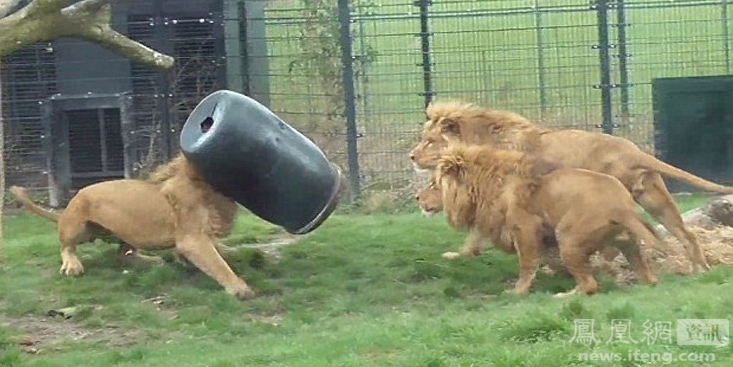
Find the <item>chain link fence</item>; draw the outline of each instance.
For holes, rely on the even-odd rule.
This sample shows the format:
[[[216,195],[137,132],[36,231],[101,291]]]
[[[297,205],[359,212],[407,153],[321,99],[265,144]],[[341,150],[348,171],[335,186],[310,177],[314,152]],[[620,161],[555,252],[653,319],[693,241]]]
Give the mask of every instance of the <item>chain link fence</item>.
[[[167,0],[148,0],[114,5],[114,27],[152,47],[176,57],[176,67],[167,73],[153,71],[80,41],[64,40],[27,47],[2,61],[3,114],[6,131],[6,164],[8,185],[19,184],[45,191],[54,186],[67,197],[80,187],[95,181],[120,177],[141,177],[153,166],[170,158],[178,149],[177,134],[191,109],[207,94],[224,87],[253,96],[310,138],[350,176],[354,193],[389,192],[392,200],[414,194],[415,177],[406,153],[418,141],[426,103],[434,99],[461,99],[491,108],[509,109],[547,126],[611,133],[629,139],[653,153],[655,141],[652,80],[662,77],[725,75],[730,73],[730,1],[681,0],[551,1],[527,0],[444,1],[372,0],[194,0],[181,4]],[[65,166],[69,177],[54,172]]]

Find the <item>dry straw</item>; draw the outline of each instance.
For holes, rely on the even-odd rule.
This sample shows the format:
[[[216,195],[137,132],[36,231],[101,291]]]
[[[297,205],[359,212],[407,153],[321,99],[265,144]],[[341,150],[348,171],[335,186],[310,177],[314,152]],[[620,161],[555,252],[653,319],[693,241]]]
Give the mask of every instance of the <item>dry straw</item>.
[[[696,236],[703,249],[707,262],[712,266],[733,264],[733,227],[725,226],[704,227],[698,226],[688,226],[687,228]],[[689,274],[692,270],[692,265],[682,245],[675,237],[669,236],[663,239],[669,248],[667,255],[648,248],[643,249],[654,272],[658,274],[666,273]],[[597,271],[604,272],[614,277],[618,283],[628,283],[636,280],[635,274],[624,257],[620,255],[611,261],[605,261],[599,255],[594,255],[592,259],[593,266]]]

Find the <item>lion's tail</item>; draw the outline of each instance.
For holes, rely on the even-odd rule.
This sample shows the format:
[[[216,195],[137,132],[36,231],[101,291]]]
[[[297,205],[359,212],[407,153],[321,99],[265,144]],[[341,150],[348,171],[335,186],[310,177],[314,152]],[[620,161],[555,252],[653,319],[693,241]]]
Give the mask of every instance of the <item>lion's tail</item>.
[[[666,163],[648,154],[644,154],[645,158],[638,164],[638,166],[650,169],[670,178],[678,180],[709,192],[714,192],[726,194],[733,194],[733,187],[721,185],[702,178]]]
[[[629,230],[637,240],[643,241],[646,246],[650,246],[655,249],[665,254],[668,254],[668,249],[663,246],[663,242],[652,225],[635,215],[629,215],[621,224]]]
[[[12,196],[28,210],[33,213],[40,216],[53,221],[57,223],[60,215],[57,213],[43,208],[38,205],[33,201],[25,188],[17,186],[13,186],[8,189]]]

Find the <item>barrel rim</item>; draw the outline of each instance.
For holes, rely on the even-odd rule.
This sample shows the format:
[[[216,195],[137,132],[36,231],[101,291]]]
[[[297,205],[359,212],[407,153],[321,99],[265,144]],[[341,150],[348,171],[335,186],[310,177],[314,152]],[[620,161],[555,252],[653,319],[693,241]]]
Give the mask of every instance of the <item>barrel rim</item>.
[[[322,209],[315,217],[315,218],[304,226],[296,230],[288,231],[289,233],[298,235],[307,233],[313,230],[322,224],[330,215],[334,211],[340,200],[341,194],[345,191],[344,178],[342,172],[339,167],[332,162],[329,162],[336,172],[337,181],[327,202]]]

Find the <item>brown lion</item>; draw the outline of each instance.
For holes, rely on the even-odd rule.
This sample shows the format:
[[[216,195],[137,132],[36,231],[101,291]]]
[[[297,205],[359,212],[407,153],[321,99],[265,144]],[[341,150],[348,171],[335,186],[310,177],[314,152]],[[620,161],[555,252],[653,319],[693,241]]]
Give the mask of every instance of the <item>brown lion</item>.
[[[427,186],[420,190],[416,196],[420,210],[424,216],[431,217],[443,210],[442,197],[442,191],[436,182],[436,178],[434,175]],[[557,249],[557,243],[553,231],[549,228],[545,228],[542,234],[541,258],[548,268],[542,270],[548,274],[565,273],[565,270],[561,263]],[[448,260],[455,260],[461,257],[472,257],[480,255],[484,252],[487,242],[491,242],[489,238],[485,238],[480,231],[471,231],[468,236],[464,247],[458,252],[443,252],[442,257]],[[504,251],[510,253],[516,252],[514,247],[504,246],[499,242],[499,248]]]
[[[548,228],[554,232],[563,265],[576,281],[578,286],[570,293],[579,291],[585,294],[594,294],[600,289],[590,264],[590,255],[612,245],[621,251],[643,280],[652,285],[657,283],[657,278],[653,275],[639,246],[640,242],[660,250],[659,240],[650,225],[639,216],[632,197],[620,182],[611,176],[581,169],[556,168],[537,158],[519,151],[497,150],[485,145],[455,145],[446,149],[439,159],[436,171],[436,182],[442,193],[443,209],[450,225],[457,229],[478,232],[506,251],[516,250],[520,266],[515,292],[521,294],[528,292],[539,266],[543,235]]]
[[[422,139],[411,151],[409,155],[417,169],[432,169],[437,165],[441,150],[451,142],[488,145],[498,149],[512,149],[534,154],[549,162],[571,168],[579,168],[610,175],[618,179],[632,195],[635,201],[684,244],[688,256],[693,264],[693,270],[704,271],[710,268],[694,235],[686,229],[678,209],[663,180],[662,175],[678,180],[710,192],[733,193],[733,188],[724,186],[708,181],[665,163],[644,152],[628,140],[610,135],[576,130],[555,130],[535,125],[521,116],[511,112],[480,108],[472,105],[456,102],[435,102],[426,109],[428,119],[423,126]]]
[[[217,241],[229,235],[238,209],[235,202],[214,190],[202,177],[198,171],[180,154],[170,162],[160,167],[146,180],[125,179],[106,181],[84,187],[71,199],[67,207],[60,214],[40,207],[34,203],[22,187],[10,187],[11,194],[31,212],[57,222],[59,239],[61,243],[61,273],[70,276],[83,274],[84,268],[76,254],[76,246],[103,237],[113,237],[123,242],[121,249],[128,256],[158,263],[159,258],[140,255],[136,250],[157,250],[174,248],[178,255],[193,264],[224,287],[227,292],[241,299],[253,298],[255,294],[246,283],[232,271],[219,252],[226,248]]]

